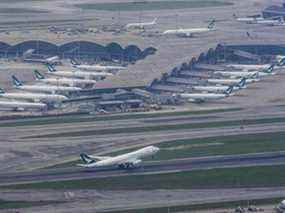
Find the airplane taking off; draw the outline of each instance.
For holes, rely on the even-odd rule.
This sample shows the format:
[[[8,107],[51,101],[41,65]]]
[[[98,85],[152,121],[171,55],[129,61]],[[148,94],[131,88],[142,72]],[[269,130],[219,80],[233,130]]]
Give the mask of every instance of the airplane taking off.
[[[209,23],[208,27],[204,28],[189,28],[183,29],[183,28],[172,30],[167,30],[162,33],[162,35],[174,35],[188,37],[192,37],[194,33],[195,34],[203,33],[207,32],[214,31],[215,20],[213,20]]]
[[[46,85],[24,85],[16,76],[12,75],[12,80],[15,87],[19,89],[31,91],[42,92],[49,92],[53,93],[60,92],[71,92],[83,90],[81,88],[77,87],[62,86]]]
[[[62,95],[52,94],[34,93],[17,93],[11,92],[7,93],[2,89],[0,87],[0,97],[2,97],[12,99],[19,99],[32,100],[36,102],[42,102],[40,101],[49,102],[60,102],[68,99],[67,98],[67,97]]]
[[[113,76],[113,74],[112,73],[104,72],[96,72],[78,71],[58,71],[53,67],[49,65],[48,64],[48,69],[50,73],[50,74],[58,76],[69,77],[81,78],[88,79],[96,78],[96,79],[100,78],[98,79],[106,78],[108,76]]]
[[[95,80],[89,79],[85,79],[67,78],[45,78],[45,76],[38,71],[36,70],[34,70],[34,74],[36,79],[42,82],[57,85],[68,85],[73,87],[73,86],[77,85],[92,84],[96,84],[97,81]]]
[[[155,18],[152,22],[148,22],[134,23],[130,23],[125,26],[126,29],[132,28],[139,29],[143,29],[148,26],[152,26],[156,24],[157,24],[157,18]]]
[[[33,109],[44,109],[48,106],[46,104],[42,103],[34,103],[28,102],[12,101],[0,101],[0,107],[6,108],[4,107],[11,108],[12,108],[16,110]]]
[[[115,72],[121,70],[126,70],[126,67],[120,66],[113,66],[107,65],[109,66],[97,65],[99,64],[95,65],[91,65],[79,64],[73,60],[71,58],[71,61],[70,61],[73,67],[79,69],[79,70],[90,71],[95,71],[100,72],[104,71],[109,72]]]
[[[79,166],[87,168],[98,167],[115,166],[124,169],[134,168],[139,166],[141,163],[143,158],[153,156],[159,151],[159,148],[154,146],[149,146],[138,150],[124,154],[113,157],[105,156],[98,156],[88,155],[84,153],[80,154],[80,157],[83,162],[83,164],[76,164]]]

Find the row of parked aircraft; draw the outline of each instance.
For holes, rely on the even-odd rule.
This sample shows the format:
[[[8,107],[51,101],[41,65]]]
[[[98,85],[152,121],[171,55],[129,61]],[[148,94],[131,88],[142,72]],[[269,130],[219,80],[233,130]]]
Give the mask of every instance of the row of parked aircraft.
[[[264,18],[260,16],[254,17],[236,17],[234,14],[236,21],[243,23],[252,24],[256,24],[272,26],[285,26],[285,22],[283,16],[279,16],[268,18]]]
[[[210,100],[214,100],[221,99],[225,98],[233,94],[232,92],[244,88],[246,88],[246,84],[254,82],[259,81],[261,77],[272,75],[276,74],[276,70],[281,67],[285,65],[285,56],[279,56],[276,64],[251,65],[239,64],[230,64],[225,66],[223,71],[213,71],[214,76],[219,76],[219,78],[207,78],[207,86],[193,86],[192,88],[196,93],[186,93],[173,94],[173,96],[179,98],[184,99],[190,102],[198,102],[198,103]]]
[[[46,77],[41,73],[37,70],[34,70],[34,75],[37,83],[31,85],[27,85],[14,75],[11,76],[14,88],[22,91],[14,92],[6,92],[0,88],[0,97],[8,100],[0,100],[0,107],[4,108],[23,109],[42,109],[47,108],[47,105],[54,105],[62,102],[68,100],[68,96],[71,92],[74,93],[81,91],[85,86],[90,85],[94,85],[97,81],[113,75],[117,72],[121,70],[125,70],[127,68],[120,66],[87,65],[79,64],[72,60],[71,63],[72,67],[70,69],[62,70],[57,70],[54,65],[47,64],[47,68],[50,75],[49,77]]]
[[[195,34],[206,33],[206,32],[213,31],[214,29],[215,24],[215,20],[212,20],[208,25],[207,27],[195,28],[182,28],[166,30],[161,33],[161,35],[173,35],[185,37],[192,37],[194,33]],[[141,29],[145,30],[146,27],[149,27],[157,24],[157,18],[156,18],[151,22],[132,23],[127,24],[125,27],[126,29],[130,29],[132,28],[137,29]]]

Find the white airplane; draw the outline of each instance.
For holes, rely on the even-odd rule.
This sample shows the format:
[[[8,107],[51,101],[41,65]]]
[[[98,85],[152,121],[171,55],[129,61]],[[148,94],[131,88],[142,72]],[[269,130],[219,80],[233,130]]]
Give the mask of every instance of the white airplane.
[[[68,78],[45,78],[45,76],[38,71],[36,70],[34,70],[34,74],[36,79],[41,82],[47,83],[55,85],[67,85],[71,86],[80,85],[94,84],[98,81],[90,79],[86,79]]]
[[[229,94],[219,93],[221,94],[213,93],[182,93],[178,95],[177,96],[183,99],[187,99],[190,102],[194,102],[199,103],[204,102],[208,100],[216,100],[225,98],[229,96]]]
[[[198,91],[220,93],[225,93],[229,90],[236,90],[240,89],[240,87],[228,86],[224,86],[220,85],[222,86],[194,86],[193,89]]]
[[[12,78],[13,84],[15,88],[29,91],[42,92],[50,92],[54,94],[54,93],[59,92],[71,92],[83,90],[79,87],[62,86],[48,85],[24,85],[16,76],[12,75]]]
[[[104,71],[109,72],[115,72],[121,70],[126,70],[126,67],[120,66],[109,66],[111,65],[106,66],[95,64],[97,65],[91,65],[79,64],[77,63],[73,60],[71,60],[71,63],[73,67],[80,70],[89,71],[95,71],[100,72]]]
[[[154,156],[159,150],[159,148],[154,146],[149,146],[138,150],[124,154],[113,157],[105,156],[96,156],[84,154],[84,153],[80,154],[80,157],[83,162],[83,164],[76,164],[79,166],[88,168],[97,167],[115,166],[124,169],[133,168],[139,166],[141,163],[143,158],[151,156]]]
[[[12,99],[18,99],[31,100],[37,102],[60,102],[68,99],[66,96],[54,94],[33,93],[17,93],[11,92],[7,93],[2,89],[0,87],[0,97],[2,97]]]
[[[236,21],[244,23],[253,24],[257,23],[257,21],[261,21],[266,20],[262,17],[245,17],[239,18],[235,17],[236,19]]]
[[[284,21],[280,19],[266,19],[264,20],[257,20],[256,23],[259,24],[271,26],[279,26],[284,25]]]
[[[227,76],[231,78],[243,78],[241,77],[250,78],[258,78],[258,76],[259,72],[257,71],[215,71],[214,74],[220,74],[224,76]]]
[[[285,200],[282,201],[277,205],[276,209],[277,211],[275,212],[278,212],[283,213],[285,210]]]
[[[215,20],[213,20],[209,23],[208,27],[204,28],[189,28],[183,29],[183,28],[172,30],[167,30],[162,33],[162,35],[175,35],[180,36],[189,37],[193,36],[193,34],[205,33],[206,32],[212,31],[214,30]]]
[[[33,109],[46,109],[47,107],[47,105],[43,103],[34,103],[28,102],[12,101],[0,101],[0,107],[3,108],[11,108],[16,110]]]
[[[95,78],[97,79],[101,79],[105,78],[109,76],[113,76],[113,74],[112,73],[104,72],[96,72],[78,71],[58,71],[53,67],[49,65],[48,64],[48,69],[50,73],[50,74],[58,76],[78,78],[91,79]]]
[[[43,59],[29,58],[24,58],[24,61],[29,62],[41,63],[46,64],[55,64],[60,63],[60,58],[58,56],[54,56],[52,57],[47,58]]]
[[[246,83],[250,83],[248,81],[253,79],[240,78],[238,79],[207,79],[207,82],[210,83],[218,85],[225,85],[232,86],[240,88],[244,88]]]
[[[143,29],[148,26],[152,26],[156,24],[157,22],[157,18],[155,18],[152,22],[148,22],[134,23],[130,23],[125,26],[126,29],[132,28]]]
[[[250,70],[248,71],[253,70],[261,70],[268,69],[273,65],[269,64],[230,64],[226,65],[226,67],[235,69],[244,70]]]

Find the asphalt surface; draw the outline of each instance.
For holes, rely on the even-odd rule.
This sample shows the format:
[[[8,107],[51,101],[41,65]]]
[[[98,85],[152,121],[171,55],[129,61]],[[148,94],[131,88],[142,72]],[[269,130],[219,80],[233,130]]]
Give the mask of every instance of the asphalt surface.
[[[132,175],[159,174],[172,172],[201,170],[219,168],[225,168],[251,166],[272,165],[278,165],[285,164],[285,151],[283,152],[262,153],[252,154],[236,155],[193,158],[186,159],[144,163],[141,168],[126,170],[121,170],[113,168],[81,168],[75,166],[71,168],[61,168],[49,170],[41,170],[23,173],[5,174],[0,175],[0,185],[6,185],[20,183],[49,181],[78,179],[101,178]]]

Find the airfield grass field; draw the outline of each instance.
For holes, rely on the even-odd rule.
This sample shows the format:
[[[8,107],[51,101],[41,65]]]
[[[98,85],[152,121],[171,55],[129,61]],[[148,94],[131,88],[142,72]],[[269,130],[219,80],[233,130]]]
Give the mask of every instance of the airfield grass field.
[[[285,145],[284,140],[285,136],[285,132],[277,132],[273,133],[248,134],[244,135],[224,136],[193,139],[175,140],[156,144],[161,150],[155,155],[155,160],[166,160],[183,158],[208,156],[223,155],[247,154],[264,152],[268,152],[281,151],[285,150]],[[116,155],[125,153],[138,149],[136,148],[113,153],[111,155],[115,156]]]
[[[26,118],[19,119],[13,120],[0,121],[0,127],[6,127],[29,126],[40,125],[61,124],[87,122],[97,121],[126,120],[132,119],[149,118],[161,118],[171,116],[178,116],[199,115],[216,113],[225,112],[232,112],[242,110],[242,108],[229,108],[227,109],[215,109],[211,110],[189,111],[178,111],[170,112],[142,113],[132,114],[110,115],[94,115],[96,116],[79,114],[77,115],[72,115],[50,116],[46,117]]]
[[[154,145],[160,148],[160,152],[158,152],[154,158],[146,158],[145,161],[156,161],[178,159],[194,157],[199,157],[221,155],[249,154],[265,152],[285,151],[285,145],[284,140],[285,136],[285,132],[277,132],[273,133],[247,134],[243,135],[223,136],[191,139],[175,140],[163,142]],[[46,168],[58,168],[71,167],[81,162],[79,159],[78,160],[72,161],[67,162],[54,165]],[[109,156],[114,156],[130,152],[144,147],[135,147],[137,148],[126,149],[119,151],[105,154]]]
[[[87,130],[68,132],[64,132],[48,134],[38,135],[23,137],[24,139],[39,138],[47,138],[70,137],[89,136],[113,134],[126,133],[134,133],[147,132],[162,131],[181,130],[185,129],[208,128],[212,128],[232,126],[240,126],[247,125],[276,123],[280,123],[285,122],[285,117],[278,117],[276,118],[272,118],[250,119],[235,120],[223,121],[219,121],[199,123],[192,123],[172,124],[168,124],[152,126],[133,127],[121,128],[106,129],[92,130]]]
[[[212,0],[179,0],[175,1],[155,1],[127,2],[105,3],[88,3],[76,4],[75,6],[85,10],[94,10],[115,11],[129,11],[152,10],[171,10],[176,9],[195,8],[212,7],[233,5],[233,3],[224,1]]]
[[[63,202],[49,201],[14,201],[0,200],[0,210],[3,209],[13,209],[22,208],[26,208],[34,206],[38,206],[49,205],[54,204],[61,203]]]
[[[256,205],[254,206],[261,205],[266,205],[279,203],[282,198],[280,197],[276,197],[278,198],[261,199],[247,200],[243,200],[227,202],[210,203],[202,204],[182,205],[172,205],[164,207],[146,208],[138,209],[134,209],[119,211],[112,211],[112,213],[146,213],[144,212],[151,213],[156,213],[175,212],[194,211],[212,209],[210,210],[217,209],[236,208],[237,206],[241,206]]]
[[[161,174],[139,175],[132,175],[120,177],[107,177],[100,179],[91,179],[71,180],[48,182],[42,182],[1,186],[0,188],[11,189],[87,189],[110,190],[136,190],[175,189],[201,189],[247,187],[272,187],[285,185],[285,173],[279,171],[284,171],[285,165],[279,165],[277,166],[260,166],[252,167],[230,168],[213,169],[209,170],[195,171],[181,172]]]

